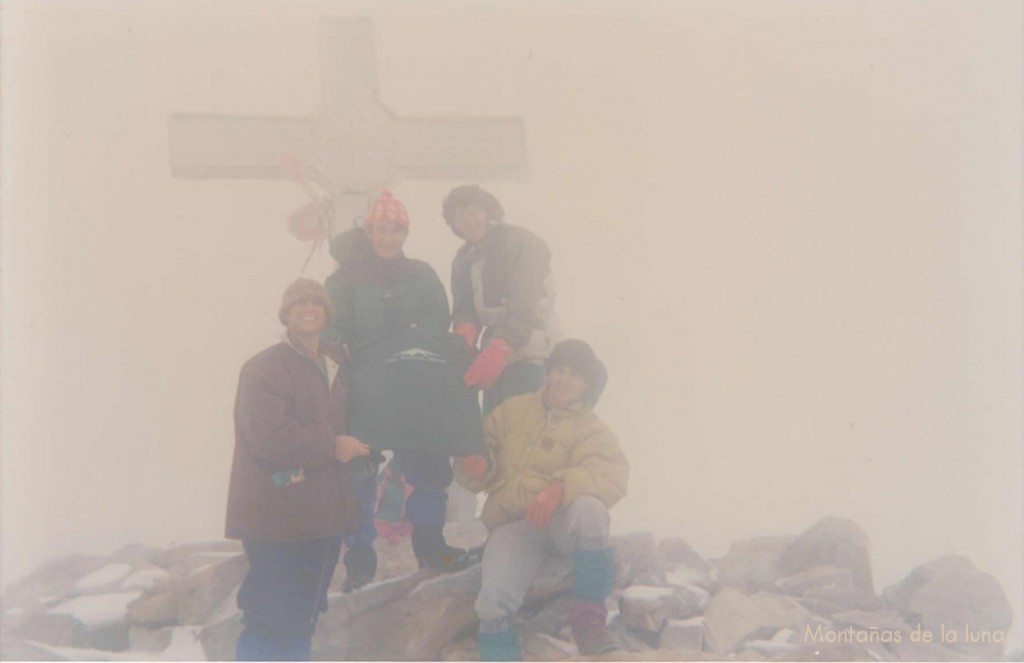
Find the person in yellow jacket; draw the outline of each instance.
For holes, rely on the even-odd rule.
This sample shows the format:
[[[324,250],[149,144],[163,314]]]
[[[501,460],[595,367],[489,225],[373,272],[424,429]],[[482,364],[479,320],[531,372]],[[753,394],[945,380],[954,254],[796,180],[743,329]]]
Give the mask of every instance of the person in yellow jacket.
[[[481,589],[474,606],[480,621],[478,644],[481,660],[521,660],[523,652],[512,622],[536,573],[551,549],[573,558],[573,603],[571,614],[572,635],[582,655],[596,655],[617,649],[617,644],[605,627],[607,613],[604,602],[613,587],[615,567],[609,540],[609,509],[626,495],[629,466],[614,433],[592,412],[607,382],[606,368],[586,342],[571,338],[556,345],[545,363],[546,375],[543,390],[509,398],[491,412],[484,421],[488,455],[469,456],[456,465],[456,480],[472,492],[488,492],[481,519],[491,532],[484,550]]]

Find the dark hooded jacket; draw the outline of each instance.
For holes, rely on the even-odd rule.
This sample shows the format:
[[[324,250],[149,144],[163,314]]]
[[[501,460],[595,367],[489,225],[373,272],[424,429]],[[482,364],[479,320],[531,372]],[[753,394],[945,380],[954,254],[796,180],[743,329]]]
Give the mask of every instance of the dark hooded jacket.
[[[450,321],[450,311],[444,287],[434,269],[423,261],[407,258],[403,254],[389,260],[382,259],[374,253],[365,231],[360,228],[353,228],[338,235],[331,243],[331,253],[340,266],[327,279],[325,285],[334,307],[334,318],[323,334],[323,339],[329,343],[341,343],[351,349],[389,336],[413,326],[440,332],[447,331]]]
[[[550,265],[550,250],[542,239],[524,228],[495,222],[483,238],[475,244],[465,243],[456,254],[452,266],[453,322],[456,326],[465,322],[473,323],[478,329],[486,329],[481,344],[483,348],[493,336],[503,338],[515,350],[511,360],[542,360],[549,352],[558,335],[553,309],[554,289]]]

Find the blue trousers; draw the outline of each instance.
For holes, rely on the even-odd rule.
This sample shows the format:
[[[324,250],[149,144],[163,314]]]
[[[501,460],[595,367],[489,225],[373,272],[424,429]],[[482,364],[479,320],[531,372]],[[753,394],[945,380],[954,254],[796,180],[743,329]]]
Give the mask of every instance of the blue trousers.
[[[314,633],[319,613],[327,610],[327,591],[339,558],[341,539],[336,537],[301,541],[243,541],[250,568],[239,590],[237,602],[243,613],[244,629],[238,640],[236,654],[237,660],[308,660],[310,639]]]
[[[361,545],[372,545],[377,536],[377,532],[374,522],[374,511],[376,503],[377,485],[377,475],[367,475],[358,479],[356,486],[356,497],[361,517],[360,529],[355,533],[349,535],[343,540],[347,547],[351,548]]]

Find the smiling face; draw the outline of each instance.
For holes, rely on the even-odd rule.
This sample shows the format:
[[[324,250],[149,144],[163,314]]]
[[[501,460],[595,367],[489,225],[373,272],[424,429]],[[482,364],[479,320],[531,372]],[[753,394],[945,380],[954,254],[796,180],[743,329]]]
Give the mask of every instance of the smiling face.
[[[291,306],[286,316],[286,323],[289,333],[298,337],[309,337],[318,336],[327,325],[327,316],[326,309],[322,303],[311,299],[299,301]]]
[[[488,213],[482,206],[475,204],[469,204],[458,208],[452,221],[452,230],[462,239],[470,243],[475,243],[483,239],[488,230]]]
[[[366,231],[375,254],[381,258],[386,259],[394,258],[402,252],[405,241],[408,235],[408,228],[405,224],[391,223],[382,223],[374,222],[366,226]]]
[[[545,398],[548,405],[553,408],[566,408],[581,400],[588,386],[585,377],[575,370],[564,365],[555,365],[548,372],[546,377]]]

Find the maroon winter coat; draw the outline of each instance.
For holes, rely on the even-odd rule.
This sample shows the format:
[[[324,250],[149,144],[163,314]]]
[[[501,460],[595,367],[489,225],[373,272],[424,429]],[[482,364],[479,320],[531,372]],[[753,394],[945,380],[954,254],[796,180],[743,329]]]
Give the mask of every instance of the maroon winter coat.
[[[335,436],[346,432],[347,384],[340,368],[329,387],[327,374],[314,361],[287,342],[282,342],[259,353],[246,362],[241,371],[234,413],[236,438],[227,507],[226,538],[265,541],[298,540],[341,536],[359,527],[359,514],[347,468],[334,458]],[[305,478],[286,485],[276,485],[273,476],[278,473],[301,470]]]

